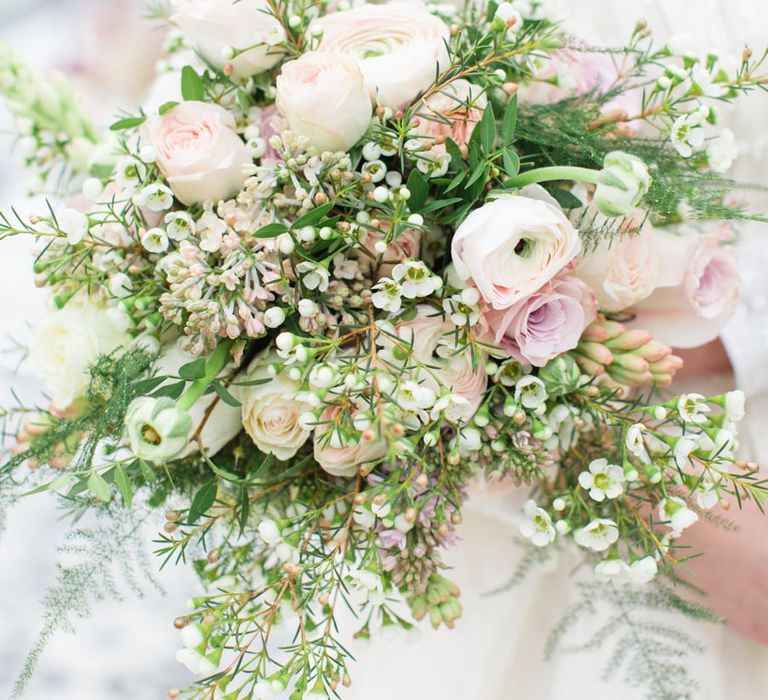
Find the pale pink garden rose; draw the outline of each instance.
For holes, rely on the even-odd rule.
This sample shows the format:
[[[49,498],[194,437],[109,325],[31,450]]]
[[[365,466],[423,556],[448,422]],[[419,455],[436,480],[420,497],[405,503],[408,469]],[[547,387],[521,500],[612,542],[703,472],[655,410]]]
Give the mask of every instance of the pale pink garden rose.
[[[444,148],[443,144],[449,137],[461,148],[467,145],[476,126],[479,122],[487,105],[487,97],[478,87],[463,79],[453,81],[439,91],[427,97],[419,106],[416,116],[419,120],[417,131],[419,137],[439,148]]]
[[[459,226],[452,243],[452,260],[459,278],[476,286],[485,302],[495,309],[506,309],[532,294],[557,275],[581,252],[580,235],[559,208],[546,202],[521,196],[506,196],[490,202],[473,211]]]
[[[680,232],[657,229],[655,236],[657,254],[660,262],[660,272],[656,289],[651,296],[635,307],[636,316],[635,324],[651,331],[657,340],[674,348],[691,348],[703,345],[715,339],[732,315],[739,298],[740,282],[734,247],[730,244],[732,235],[728,226],[724,225],[705,235],[692,230]]]
[[[418,259],[422,236],[420,231],[409,228],[401,232],[395,240],[389,243],[385,252],[380,255],[376,249],[376,244],[383,240],[385,236],[384,232],[373,230],[366,231],[362,245],[366,252],[357,256],[361,263],[372,265],[380,256],[380,262],[376,270],[378,277],[390,277],[394,266],[408,259]]]
[[[520,362],[527,362],[536,367],[542,367],[555,357],[576,347],[584,331],[597,318],[598,304],[594,296],[580,279],[569,275],[563,275],[552,280],[539,290],[511,307],[503,310],[487,309],[483,315],[485,325],[489,328],[490,343]]]
[[[659,264],[658,255],[654,244],[655,232],[649,221],[642,221],[643,213],[638,211],[627,220],[627,225],[635,228],[642,223],[641,229],[633,233],[625,233],[612,239],[602,239],[595,249],[584,255],[579,261],[574,274],[586,283],[597,299],[604,311],[617,312],[637,304],[651,295],[656,286],[659,274]]]
[[[317,20],[313,26],[323,31],[318,49],[322,51],[330,51],[348,56],[357,62],[374,99],[379,105],[396,109],[404,108],[434,83],[436,73],[450,65],[446,43],[450,37],[450,29],[444,22],[430,13],[420,3],[392,2],[383,5],[364,4],[349,10],[332,13]]]
[[[487,386],[487,375],[481,358],[475,358],[474,367],[472,354],[469,348],[458,353],[455,344],[455,326],[432,307],[420,304],[417,308],[417,314],[413,319],[397,323],[396,334],[413,348],[409,366],[417,362],[423,366],[416,373],[419,381],[440,396],[444,387],[465,400],[466,406],[460,409],[460,420],[465,423],[470,421],[482,403]]]
[[[318,426],[315,430],[314,441],[314,457],[323,470],[334,476],[341,477],[352,477],[357,473],[361,466],[374,462],[384,457],[387,453],[387,445],[385,441],[375,438],[370,440],[361,438],[345,441],[332,427],[333,423],[339,418],[343,409],[338,406],[329,406],[323,412],[318,421]]]
[[[326,51],[311,51],[284,65],[276,81],[276,103],[280,112],[287,120],[292,132],[307,138],[314,147],[321,151],[346,151],[364,135],[370,125],[373,106],[361,72],[356,62],[345,56]]]
[[[264,0],[241,0],[237,3],[230,0],[171,0],[173,11],[171,19],[183,32],[191,46],[202,54],[207,61],[220,68],[230,63],[236,77],[246,77],[263,72],[274,66],[284,54],[274,47],[285,39],[285,32],[281,24],[271,13],[268,3]],[[227,52],[232,49],[244,52],[234,57],[227,56]]]
[[[592,92],[605,93],[616,85],[619,75],[619,66],[622,58],[599,52],[559,51],[548,58],[543,69],[536,76],[536,80],[523,85],[520,92],[521,99],[528,103],[541,104],[550,104],[570,97],[587,95]],[[605,114],[618,109],[629,117],[637,116],[642,110],[642,90],[636,89],[623,92],[612,99],[604,106]],[[638,121],[631,121],[623,124],[624,128],[633,133],[637,132]]]
[[[177,198],[187,206],[207,202],[218,202],[239,192],[248,176],[253,165],[252,158],[242,139],[237,135],[234,117],[225,109],[215,104],[191,101],[181,103],[162,115],[152,119],[148,126],[150,140],[157,153],[157,163]]]

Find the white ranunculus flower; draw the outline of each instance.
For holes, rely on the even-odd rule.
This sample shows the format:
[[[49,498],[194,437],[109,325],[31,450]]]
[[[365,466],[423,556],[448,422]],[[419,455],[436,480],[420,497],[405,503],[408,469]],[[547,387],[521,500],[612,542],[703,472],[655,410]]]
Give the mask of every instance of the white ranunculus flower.
[[[215,455],[241,431],[242,425],[240,408],[231,406],[218,399],[200,432],[200,441],[209,456]],[[157,363],[156,369],[158,374],[177,375],[180,367],[195,360],[196,356],[183,350],[176,344],[171,344],[161,348],[161,356]],[[192,419],[194,427],[192,435],[196,433],[203,421],[211,405],[217,399],[215,394],[202,396],[188,411]],[[197,451],[200,443],[195,440],[189,444],[179,457],[185,457]]]
[[[235,131],[236,126],[234,118],[227,110],[215,104],[187,100],[164,114],[149,121],[147,127],[149,139],[157,154],[157,163],[177,198],[187,206],[207,202],[217,203],[239,192],[253,164],[252,158],[245,144]]]
[[[285,39],[285,32],[281,24],[273,15],[266,0],[241,0],[237,2],[230,0],[170,0],[173,10],[172,21],[182,30],[191,46],[202,54],[206,60],[220,68],[231,63],[236,77],[246,77],[260,73],[274,66],[282,56],[282,51],[273,47]],[[229,58],[229,50],[242,51],[239,55]]]
[[[372,103],[361,72],[356,62],[345,56],[325,51],[310,51],[296,60],[286,63],[276,81],[276,103],[279,110],[287,120],[292,131],[307,138],[319,151],[346,151],[364,135],[370,124],[372,113]]]
[[[579,254],[581,245],[578,233],[559,208],[545,202],[521,196],[506,196],[488,203],[472,212],[459,227],[452,242],[452,261],[461,280],[473,282],[486,302],[496,309],[505,309],[535,292],[548,282]]]
[[[33,368],[40,376],[55,405],[63,409],[70,405],[87,390],[89,379],[87,368],[101,356],[131,342],[129,336],[115,324],[106,310],[93,305],[71,302],[62,309],[51,313],[35,328],[29,349],[29,357]]]
[[[269,380],[262,384],[241,387],[237,393],[242,405],[242,420],[245,430],[259,449],[266,454],[272,454],[280,460],[290,459],[308,439],[310,434],[301,423],[300,416],[311,408],[296,397],[300,384],[289,379],[285,373],[272,378],[266,369],[271,362],[280,361],[276,356],[260,355],[253,363],[246,374],[245,381]]]
[[[434,83],[436,72],[445,68],[450,63],[446,45],[450,35],[449,27],[441,20],[430,13],[420,3],[392,2],[383,5],[364,4],[349,10],[328,14],[313,24],[323,32],[318,49],[346,55],[357,61],[370,91],[380,105],[397,109],[405,107]]]
[[[594,204],[602,214],[611,217],[625,216],[638,206],[649,189],[652,182],[647,166],[641,159],[623,152],[617,151],[606,154],[604,164],[593,198]]]
[[[654,230],[650,222],[645,221],[637,233],[627,233],[615,239],[602,239],[595,249],[583,256],[574,272],[589,288],[594,294],[603,310],[614,312],[623,310],[649,297],[655,289],[659,272],[658,256],[654,244]],[[637,216],[642,217],[642,212],[636,211]]]

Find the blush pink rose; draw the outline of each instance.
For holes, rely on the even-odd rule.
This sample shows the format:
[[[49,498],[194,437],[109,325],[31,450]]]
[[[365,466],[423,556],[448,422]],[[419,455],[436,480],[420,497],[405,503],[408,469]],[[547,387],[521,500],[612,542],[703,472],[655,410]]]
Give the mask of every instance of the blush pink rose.
[[[460,148],[467,145],[477,124],[481,120],[488,99],[481,89],[462,79],[453,81],[441,90],[427,97],[420,105],[416,115],[419,121],[417,132],[419,137],[431,144],[444,149],[443,143],[450,137]]]
[[[459,226],[452,243],[452,260],[459,278],[476,286],[485,302],[495,309],[506,309],[535,292],[564,269],[581,251],[580,236],[560,208],[547,202],[522,196],[507,196],[492,201],[473,211]]]
[[[149,138],[157,153],[157,163],[177,198],[186,205],[215,202],[228,198],[240,191],[253,165],[252,158],[244,143],[235,131],[236,126],[234,118],[227,110],[215,104],[189,101],[178,105],[163,115],[156,117],[149,122]]]
[[[546,365],[553,358],[576,347],[585,329],[597,318],[598,304],[594,296],[582,281],[572,276],[563,276],[554,279],[532,295],[505,310],[488,309],[483,316],[492,337],[492,344],[509,354],[512,358],[539,367]]]
[[[601,52],[558,51],[549,58],[543,70],[536,75],[536,81],[523,86],[520,98],[527,102],[537,104],[550,104],[570,97],[586,95],[593,92],[604,94],[615,86],[620,77],[618,65],[622,59]],[[642,109],[642,91],[638,89],[630,89],[615,97],[605,104],[604,112],[619,110],[631,117],[640,113]],[[634,133],[639,125],[637,120],[623,124],[627,130]]]
[[[656,231],[656,248],[661,266],[657,287],[651,296],[636,307],[636,324],[651,331],[659,341],[676,348],[694,348],[714,340],[732,315],[739,298],[740,278],[737,267],[734,247],[730,244],[731,234],[728,226],[724,225],[707,234],[702,234],[692,230],[676,232],[660,229]]]
[[[654,244],[656,232],[648,220],[643,221],[644,214],[638,210],[627,219],[628,225],[636,230],[632,233],[625,233],[614,238],[603,238],[595,249],[584,255],[579,261],[574,274],[587,284],[589,288],[594,294],[603,310],[613,312],[621,311],[640,302],[650,296],[656,287],[659,274],[659,264],[658,255]],[[639,232],[636,228],[642,224]]]
[[[396,109],[404,108],[434,83],[436,72],[446,68],[450,61],[446,45],[450,37],[450,29],[443,21],[433,15],[420,3],[404,2],[393,2],[379,5],[363,4],[349,10],[332,13],[317,20],[313,26],[323,31],[318,50],[343,54],[357,61],[371,94],[378,104]]]
[[[318,426],[315,430],[314,441],[314,455],[315,459],[322,469],[333,476],[344,477],[351,477],[355,475],[361,466],[379,460],[387,454],[387,443],[381,439],[367,440],[360,438],[350,439],[342,438],[337,431],[332,429],[333,424],[342,413],[342,408],[338,406],[329,406],[323,412],[318,421]]]
[[[432,307],[419,304],[415,318],[397,324],[396,331],[398,336],[412,347],[412,359],[423,366],[416,373],[419,381],[432,390],[439,396],[444,386],[467,402],[460,418],[462,422],[469,422],[477,411],[484,399],[487,386],[487,376],[481,358],[473,358],[470,349],[457,351],[455,340],[455,326]]]

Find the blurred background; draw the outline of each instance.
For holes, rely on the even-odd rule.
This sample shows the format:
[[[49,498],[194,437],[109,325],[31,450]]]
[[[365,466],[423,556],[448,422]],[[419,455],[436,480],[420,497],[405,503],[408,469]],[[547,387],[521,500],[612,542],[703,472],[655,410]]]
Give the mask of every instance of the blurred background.
[[[19,50],[31,64],[44,70],[60,70],[67,74],[98,123],[107,124],[120,109],[134,110],[151,83],[154,67],[161,54],[163,30],[145,18],[144,0],[0,0],[0,41]],[[141,601],[128,592],[125,602],[106,600],[95,604],[92,617],[79,624],[79,634],[54,636],[24,697],[30,700],[146,700],[165,697],[166,689],[189,682],[187,671],[173,660],[179,639],[170,621],[184,610],[185,601],[195,590],[191,575],[182,568],[172,568],[158,576],[168,593],[166,598],[154,591]],[[646,17],[661,41],[683,30],[692,36],[697,46],[740,54],[746,43],[759,51],[768,39],[768,3],[764,0],[580,0],[550,0],[553,11],[566,19],[566,29],[598,44],[619,43],[628,37],[638,17]],[[0,539],[0,698],[10,697],[14,679],[40,630],[42,596],[55,579],[56,548],[67,529],[48,498],[35,498],[17,505],[8,515],[7,529]],[[23,339],[44,308],[44,297],[32,283],[30,240],[20,238],[4,241],[0,249],[0,310],[3,318],[0,351]],[[763,161],[768,145],[768,96],[751,100],[726,117],[740,141],[742,155],[734,171],[734,177],[766,183]],[[22,213],[34,206],[26,197],[26,176],[13,152],[14,141],[10,121],[0,106],[0,211],[16,206]],[[0,352],[0,404],[9,403],[11,385],[32,400],[39,396],[39,387],[18,363],[19,352]],[[753,203],[765,210],[768,196],[756,194]],[[765,234],[765,230],[748,229],[747,238]]]

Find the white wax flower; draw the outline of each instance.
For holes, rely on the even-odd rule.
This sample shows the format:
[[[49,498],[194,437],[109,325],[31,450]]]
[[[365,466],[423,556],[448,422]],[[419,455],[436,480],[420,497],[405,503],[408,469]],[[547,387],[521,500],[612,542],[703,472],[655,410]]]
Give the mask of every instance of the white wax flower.
[[[577,544],[585,548],[600,552],[606,550],[618,540],[619,534],[618,528],[615,522],[610,519],[600,518],[594,520],[585,527],[581,529],[574,531],[574,539]]]
[[[526,518],[520,525],[520,531],[522,535],[530,540],[536,547],[544,547],[553,542],[556,536],[556,530],[552,524],[552,520],[547,511],[540,507],[532,500],[528,500],[524,506],[524,513]]]
[[[623,493],[625,480],[623,469],[619,466],[608,463],[607,459],[601,458],[592,461],[588,470],[581,473],[578,479],[580,486],[589,491],[590,498],[600,503],[606,499],[615,499]]]
[[[698,521],[698,515],[688,507],[685,501],[681,498],[673,496],[667,498],[660,502],[658,510],[660,520],[667,522],[674,536],[678,536],[686,529]]]

